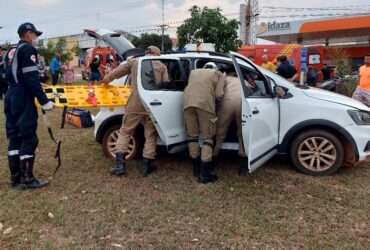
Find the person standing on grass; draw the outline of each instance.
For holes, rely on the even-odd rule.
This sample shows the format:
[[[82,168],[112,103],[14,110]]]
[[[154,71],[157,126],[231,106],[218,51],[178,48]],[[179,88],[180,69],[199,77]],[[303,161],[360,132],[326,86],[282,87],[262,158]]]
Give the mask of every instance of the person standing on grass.
[[[74,80],[74,69],[70,62],[66,62],[68,63],[64,64],[62,68],[63,68],[63,82],[67,84],[72,84]]]
[[[90,65],[90,74],[89,81],[91,82],[100,81],[101,79],[100,69],[101,61],[99,56],[97,55],[96,55]]]
[[[218,177],[212,173],[213,163],[213,151],[214,143],[213,139],[216,133],[217,120],[216,111],[216,99],[219,100],[223,97],[224,93],[225,77],[218,69],[217,65],[212,62],[208,62],[203,69],[198,69],[191,71],[189,78],[189,82],[184,92],[184,117],[185,125],[188,141],[189,154],[193,164],[193,173],[194,177],[197,177],[199,182],[205,184],[217,181]],[[202,145],[199,144],[203,141]]]
[[[289,62],[287,57],[284,55],[279,57],[278,58],[279,65],[277,69],[277,73],[284,78],[292,82],[295,82],[299,80],[299,76],[297,73],[297,71],[293,65]]]
[[[60,57],[61,56],[57,55],[53,57],[50,64],[50,69],[52,77],[52,84],[55,85],[58,83],[59,79],[60,72],[61,66]]]
[[[246,156],[244,151],[243,142],[242,132],[241,109],[242,104],[241,95],[241,85],[240,80],[237,76],[236,73],[231,71],[227,75],[225,80],[224,95],[221,101],[217,105],[217,113],[218,121],[217,119],[216,141],[213,154],[214,158],[218,157],[224,141],[226,137],[229,130],[231,124],[234,122],[236,123],[237,129],[236,133],[238,138],[239,146],[239,150],[238,155],[243,158],[247,157]],[[244,170],[241,166],[239,172],[242,176]]]
[[[275,64],[270,61],[269,62],[268,54],[267,56],[266,54],[262,56],[262,60],[263,62],[261,66],[262,67],[265,69],[266,69],[274,73],[276,72],[276,68]]]
[[[6,59],[6,76],[9,84],[9,88],[5,100],[4,110],[6,118],[6,132],[8,140],[8,160],[11,177],[11,186],[15,188],[28,189],[41,188],[46,186],[49,182],[36,179],[33,174],[34,163],[35,159],[35,151],[38,144],[37,129],[38,114],[34,99],[36,98],[44,110],[53,110],[53,104],[46,96],[41,87],[38,64],[38,56],[37,51],[34,45],[37,44],[38,38],[42,33],[31,23],[23,23],[18,29],[20,40],[16,48],[13,49],[12,53],[9,52]]]
[[[133,136],[138,126],[142,124],[144,128],[145,141],[143,151],[143,177],[147,176],[156,170],[156,168],[152,163],[156,156],[157,136],[157,132],[149,115],[146,111],[140,99],[137,88],[138,66],[138,59],[129,59],[124,63],[122,64],[105,76],[101,82],[103,84],[107,84],[128,74],[131,80],[132,92],[128,100],[126,107],[126,112],[122,122],[122,124],[117,142],[116,164],[115,165],[111,172],[114,175],[119,176],[126,175],[126,158],[130,151],[129,145],[131,136]],[[153,68],[154,82],[158,85],[169,81],[168,71],[166,65],[159,61],[153,61],[152,64]],[[145,53],[148,56],[160,56],[160,49],[154,46],[149,46]]]
[[[5,58],[4,53],[2,47],[0,47],[0,100],[2,100],[6,93],[8,88],[8,85],[6,80],[5,69]]]
[[[370,107],[370,54],[366,55],[364,61],[364,65],[360,67],[359,74],[359,81],[358,86],[356,90],[353,95],[353,98],[361,102]]]

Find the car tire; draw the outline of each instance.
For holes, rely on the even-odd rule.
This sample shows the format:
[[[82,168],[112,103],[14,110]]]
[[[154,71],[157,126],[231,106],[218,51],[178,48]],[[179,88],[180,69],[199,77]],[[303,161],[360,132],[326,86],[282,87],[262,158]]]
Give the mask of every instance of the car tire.
[[[303,173],[314,176],[324,176],[333,174],[344,164],[344,149],[342,144],[336,136],[326,130],[314,129],[316,130],[311,130],[300,133],[293,141],[291,145],[290,156],[293,163],[296,168]]]
[[[102,146],[104,154],[106,157],[114,159],[115,157],[115,144],[118,138],[118,135],[121,125],[117,124],[112,126],[108,129],[106,131],[104,134],[102,142]],[[140,153],[140,149],[142,145],[142,139],[138,133],[131,137],[129,149],[130,147],[130,152],[125,159],[129,160],[134,159],[139,157]]]

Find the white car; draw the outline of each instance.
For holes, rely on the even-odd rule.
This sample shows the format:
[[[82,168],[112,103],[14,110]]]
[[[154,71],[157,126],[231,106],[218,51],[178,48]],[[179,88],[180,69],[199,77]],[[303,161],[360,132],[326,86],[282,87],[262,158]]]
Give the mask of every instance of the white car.
[[[297,86],[275,74],[263,69],[238,53],[231,53],[227,55],[211,52],[188,52],[168,54],[155,57],[144,56],[139,58],[138,77],[138,89],[141,100],[154,123],[159,135],[158,146],[165,148],[170,153],[175,153],[186,149],[187,139],[184,125],[183,112],[183,91],[186,86],[191,69],[202,68],[206,62],[214,62],[221,68],[234,69],[240,79],[242,90],[242,117],[243,141],[248,159],[249,172],[253,172],[276,154],[285,154],[289,155],[294,166],[305,174],[316,175],[327,175],[335,173],[341,166],[354,164],[370,159],[370,109],[361,103],[350,98],[327,91],[303,86]],[[95,121],[95,136],[97,141],[102,144],[105,155],[112,157],[115,153],[115,144],[125,111],[123,107],[115,110],[103,109],[97,114]],[[159,60],[168,67],[170,82],[167,87],[158,87],[154,83],[154,78],[151,61]],[[143,129],[139,127],[131,142],[131,158],[137,156],[142,147],[143,137]],[[238,145],[235,133],[235,127],[231,127],[229,135],[222,148],[229,150],[238,150]],[[252,78],[257,88],[251,88],[243,82]]]

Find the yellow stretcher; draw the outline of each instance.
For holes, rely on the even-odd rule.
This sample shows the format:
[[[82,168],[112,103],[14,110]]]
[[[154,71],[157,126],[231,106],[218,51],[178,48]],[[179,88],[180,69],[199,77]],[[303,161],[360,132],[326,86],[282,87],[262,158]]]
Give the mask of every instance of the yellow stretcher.
[[[131,93],[131,88],[128,86],[114,86],[110,85],[106,86],[102,85],[60,85],[56,86],[44,85],[43,89],[50,101],[54,103],[55,107],[62,108],[78,108],[101,107],[114,107],[125,106]]]

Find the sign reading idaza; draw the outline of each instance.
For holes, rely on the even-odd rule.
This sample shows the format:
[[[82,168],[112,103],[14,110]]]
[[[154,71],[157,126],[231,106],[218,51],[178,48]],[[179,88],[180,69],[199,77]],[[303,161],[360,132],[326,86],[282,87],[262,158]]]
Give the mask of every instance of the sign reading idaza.
[[[276,22],[269,22],[268,25],[268,31],[270,32],[279,31],[290,30],[290,23],[288,22],[284,22],[280,23]]]

